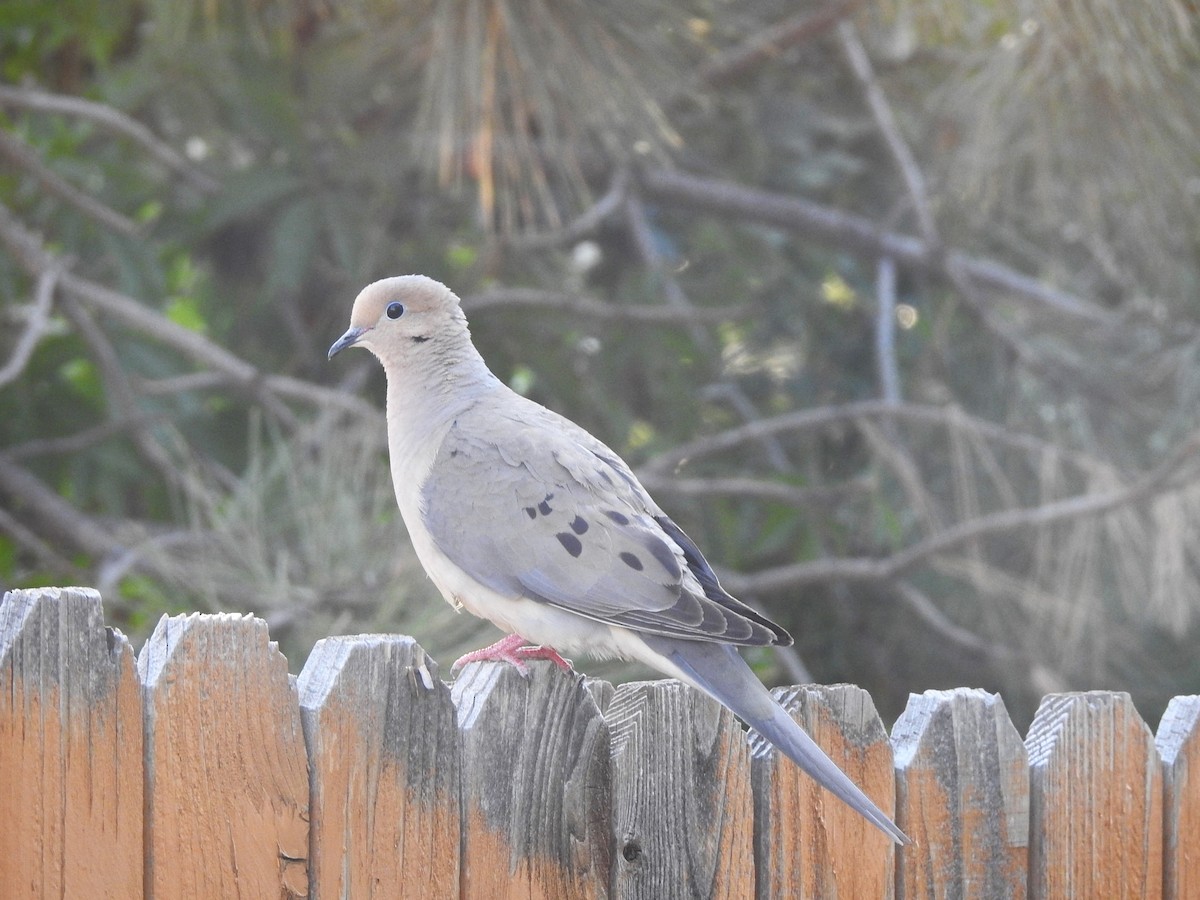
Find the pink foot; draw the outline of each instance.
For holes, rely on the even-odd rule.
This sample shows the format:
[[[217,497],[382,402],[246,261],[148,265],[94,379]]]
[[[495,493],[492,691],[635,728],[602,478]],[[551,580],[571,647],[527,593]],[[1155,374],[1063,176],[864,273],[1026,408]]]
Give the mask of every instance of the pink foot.
[[[464,654],[453,663],[451,671],[456,671],[471,662],[490,661],[508,662],[524,675],[528,675],[528,667],[524,660],[547,660],[552,662],[564,671],[572,671],[570,662],[559,655],[554,649],[547,646],[529,646],[524,638],[517,634],[510,634],[493,644],[481,649]]]

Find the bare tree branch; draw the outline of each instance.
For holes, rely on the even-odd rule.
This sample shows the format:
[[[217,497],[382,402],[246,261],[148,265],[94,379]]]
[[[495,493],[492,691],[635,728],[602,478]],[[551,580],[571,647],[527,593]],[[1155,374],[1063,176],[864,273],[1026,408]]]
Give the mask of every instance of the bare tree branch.
[[[606,192],[590,207],[570,222],[553,231],[521,233],[502,237],[506,245],[517,251],[530,251],[548,249],[576,242],[595,232],[598,227],[618,212],[624,202],[630,181],[629,169],[621,168],[616,171]]]
[[[133,140],[160,163],[188,180],[192,186],[205,193],[216,193],[221,185],[210,176],[199,170],[142,124],[124,113],[109,106],[77,97],[60,95],[38,90],[0,84],[0,105],[15,107],[41,112],[60,113],[89,121],[113,133]]]
[[[297,424],[294,414],[281,402],[281,398],[299,401],[307,405],[332,406],[360,415],[376,415],[375,408],[353,396],[320,385],[286,376],[265,375],[254,366],[195,332],[173,322],[130,297],[76,275],[68,270],[62,272],[59,279],[62,290],[138,332],[172,347],[194,362],[219,372],[228,379],[230,385],[246,393],[274,416],[293,427]],[[26,228],[8,208],[0,203],[0,240],[32,277],[40,277],[43,271],[55,269],[61,265],[57,257],[45,250],[40,239]]]
[[[866,101],[874,119],[899,169],[914,208],[918,230],[928,247],[937,249],[941,244],[923,176],[907,143],[904,139],[886,96],[878,81],[866,50],[862,43],[855,25],[850,20],[842,20],[837,27],[839,40],[851,68],[863,89]]]
[[[909,403],[893,405],[877,399],[802,410],[764,419],[700,437],[663,453],[646,462],[641,471],[658,474],[673,472],[682,464],[738,448],[743,444],[759,440],[764,434],[775,435],[789,432],[810,430],[864,418],[890,417],[949,428],[968,428],[985,438],[1000,445],[1031,453],[1047,453],[1069,459],[1082,468],[1093,471],[1103,468],[1103,464],[1080,454],[1073,454],[1051,443],[1033,436],[1014,432],[994,423],[970,415],[955,407],[940,407]]]
[[[861,0],[839,0],[814,11],[807,11],[790,17],[750,36],[736,45],[719,53],[700,69],[699,78],[710,85],[718,86],[734,79],[765,60],[778,56],[783,50],[809,40],[827,31],[843,17],[860,4]]]
[[[76,188],[43,162],[39,155],[9,131],[0,129],[0,156],[4,156],[38,180],[44,189],[107,228],[127,236],[134,236],[141,230],[136,223],[122,214],[113,210],[89,194]]]
[[[22,374],[33,352],[48,327],[55,288],[61,271],[57,268],[43,270],[38,279],[34,300],[27,306],[28,316],[25,326],[9,360],[0,370],[0,387],[9,384]]]
[[[875,329],[876,363],[880,386],[880,395],[884,402],[893,405],[901,402],[900,378],[895,339],[896,309],[896,267],[891,257],[884,255],[877,262],[876,300],[877,304]]]
[[[1160,464],[1125,487],[1099,493],[1082,494],[1037,506],[998,511],[950,526],[886,558],[874,559],[863,558],[814,560],[765,570],[750,575],[732,574],[722,578],[733,593],[748,592],[764,593],[794,588],[801,585],[829,581],[888,581],[901,575],[927,559],[982,537],[1104,514],[1117,508],[1148,499],[1175,488],[1180,471],[1187,462],[1196,462],[1200,444],[1200,433],[1196,433],[1183,442]]]
[[[0,454],[0,494],[6,498],[5,508],[17,516],[20,522],[52,545],[70,548],[98,558],[122,550],[123,546],[110,528],[97,522],[78,510],[27,470],[13,462],[5,454]]]
[[[660,282],[669,305],[688,315],[688,330],[693,343],[707,354],[716,354],[718,349],[711,335],[694,320],[695,307],[675,278],[671,275],[657,246],[643,205],[639,196],[631,192],[626,199],[626,223],[643,262]],[[729,382],[720,388],[739,415],[748,420],[757,420],[761,416],[752,402],[735,382]],[[760,442],[769,462],[776,471],[783,472],[793,469],[782,447],[770,436],[764,436]]]
[[[653,471],[639,470],[638,478],[651,493],[662,495],[671,494],[688,497],[729,497],[779,503],[800,508],[831,505],[844,501],[848,493],[865,493],[871,489],[864,479],[833,486],[817,486],[805,487],[761,479],[745,477],[684,478],[667,476]]]
[[[143,428],[166,419],[166,413],[140,414],[126,418],[112,418],[95,426],[84,429],[74,434],[56,438],[43,438],[33,439],[12,447],[4,452],[13,462],[25,459],[61,455],[72,455],[80,453],[115,436],[130,430]]]
[[[971,650],[990,656],[1005,658],[1011,658],[1016,655],[1011,649],[985,641],[973,632],[954,623],[941,611],[930,597],[906,581],[897,581],[894,585],[901,600],[927,625],[942,637]]]
[[[786,196],[721,180],[696,176],[665,169],[645,168],[638,174],[642,187],[652,197],[726,217],[733,217],[799,232],[814,239],[875,256],[888,255],[907,265],[947,279],[949,265],[958,265],[963,273],[981,285],[1004,291],[1028,304],[1099,326],[1116,327],[1123,318],[1070,293],[1057,289],[995,261],[952,250],[943,255],[919,238],[884,230],[865,217],[817,204],[795,196]]]

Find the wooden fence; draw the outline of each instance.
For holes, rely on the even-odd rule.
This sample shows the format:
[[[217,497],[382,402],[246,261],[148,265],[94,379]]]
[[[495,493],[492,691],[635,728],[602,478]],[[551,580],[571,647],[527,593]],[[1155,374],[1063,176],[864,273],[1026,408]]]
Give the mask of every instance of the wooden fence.
[[[1102,692],[1048,695],[1022,742],[998,696],[967,689],[913,694],[889,741],[868,694],[852,686],[790,688],[778,694],[814,737],[915,840],[901,850],[754,740],[720,707],[674,681],[609,686],[536,663],[529,679],[507,666],[475,663],[447,687],[435,664],[410,637],[373,635],[330,638],[318,643],[299,678],[291,677],[262,620],[238,615],[165,616],[136,659],[127,638],[104,625],[100,599],[94,590],[67,588],[9,592],[0,607],[0,897],[415,898],[932,897],[1200,897],[1200,696],[1176,697],[1153,736],[1125,694]]]

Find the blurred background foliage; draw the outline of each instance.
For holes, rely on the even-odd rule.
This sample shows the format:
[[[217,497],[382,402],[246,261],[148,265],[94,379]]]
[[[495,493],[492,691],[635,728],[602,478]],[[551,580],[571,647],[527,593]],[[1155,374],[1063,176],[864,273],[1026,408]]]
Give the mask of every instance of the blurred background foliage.
[[[700,0],[669,5],[640,0],[211,0],[64,0],[58,4],[13,0],[0,10],[0,587],[76,582],[102,587],[112,622],[140,637],[163,611],[248,609],[266,617],[297,670],[317,637],[361,630],[409,631],[442,660],[496,637],[490,626],[451,612],[419,570],[394,507],[382,443],[382,376],[366,355],[324,362],[359,287],[380,276],[417,270],[445,281],[462,296],[484,356],[513,387],[576,419],[624,455],[738,593],[794,632],[797,652],[752,654],[765,679],[860,682],[890,719],[911,691],[968,684],[1001,691],[1019,723],[1048,690],[1122,688],[1154,719],[1171,695],[1200,690],[1198,538],[1200,71],[1194,2]],[[581,663],[612,679],[645,675],[628,667]]]

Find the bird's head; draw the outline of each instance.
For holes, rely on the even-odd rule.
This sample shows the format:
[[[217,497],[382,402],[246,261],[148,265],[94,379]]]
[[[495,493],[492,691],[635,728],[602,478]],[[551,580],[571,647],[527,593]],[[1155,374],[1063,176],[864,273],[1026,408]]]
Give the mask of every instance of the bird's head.
[[[413,347],[431,341],[440,342],[461,334],[466,336],[466,322],[456,295],[440,282],[421,275],[407,275],[382,279],[367,286],[358,295],[353,304],[349,329],[329,348],[329,359],[348,347],[361,346],[369,350],[382,361],[401,360],[410,353]]]

